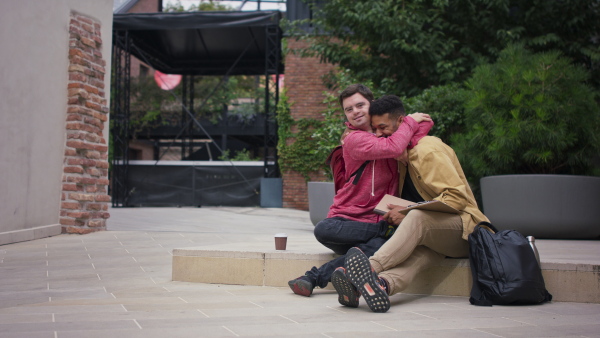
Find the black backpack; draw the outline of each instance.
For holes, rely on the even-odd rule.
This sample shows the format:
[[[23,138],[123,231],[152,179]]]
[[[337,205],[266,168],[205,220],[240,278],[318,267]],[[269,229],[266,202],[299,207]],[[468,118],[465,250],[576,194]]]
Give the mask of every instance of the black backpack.
[[[518,304],[535,304],[550,301],[553,297],[546,289],[541,270],[535,254],[528,241],[523,235],[514,230],[499,231],[491,224],[487,222],[480,222],[468,237],[470,266],[473,279],[473,284],[469,301],[474,305],[484,306]]]

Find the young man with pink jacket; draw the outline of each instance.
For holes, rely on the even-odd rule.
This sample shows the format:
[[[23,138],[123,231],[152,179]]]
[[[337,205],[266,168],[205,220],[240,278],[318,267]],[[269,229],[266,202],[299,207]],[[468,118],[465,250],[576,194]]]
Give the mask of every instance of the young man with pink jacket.
[[[371,120],[368,114],[370,104],[373,100],[373,94],[366,86],[359,84],[348,86],[339,96],[340,103],[348,120],[347,129],[343,136],[342,145],[345,170],[344,184],[337,192],[327,217],[316,225],[314,231],[317,240],[340,256],[318,268],[314,267],[302,276],[289,281],[289,285],[294,293],[309,297],[316,286],[323,288],[330,282],[333,271],[344,264],[344,256],[350,248],[357,247],[370,256],[380,248],[391,235],[394,229],[379,215],[373,213],[373,209],[385,194],[396,194],[398,190],[398,164],[395,158],[401,155],[407,148],[414,147],[422,137],[426,136],[433,123],[427,114],[417,113],[405,116],[402,124],[395,133],[386,138],[379,138],[371,132]]]

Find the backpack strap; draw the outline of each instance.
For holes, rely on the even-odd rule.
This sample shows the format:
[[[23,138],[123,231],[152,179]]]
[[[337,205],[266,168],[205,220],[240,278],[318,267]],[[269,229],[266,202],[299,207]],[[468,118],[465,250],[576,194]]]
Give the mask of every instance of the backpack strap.
[[[488,228],[491,232],[496,233],[498,233],[499,232],[497,228],[490,223],[486,221],[480,221],[476,226],[477,228],[477,226],[485,228]]]
[[[351,174],[346,182],[350,181],[350,180],[354,175],[355,177],[352,182],[353,185],[356,185],[361,177],[367,165],[370,161],[371,160],[366,160],[356,171]]]

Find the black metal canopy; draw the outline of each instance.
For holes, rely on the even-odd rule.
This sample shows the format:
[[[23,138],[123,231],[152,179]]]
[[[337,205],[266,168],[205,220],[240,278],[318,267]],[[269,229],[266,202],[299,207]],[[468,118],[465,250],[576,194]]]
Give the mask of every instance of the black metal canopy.
[[[222,76],[215,90],[231,75],[265,75],[264,87],[263,140],[264,178],[279,177],[276,148],[277,144],[277,131],[275,111],[279,97],[279,81],[270,78],[278,79],[283,70],[281,59],[281,41],[282,33],[279,24],[282,14],[278,11],[239,12],[228,11],[224,12],[191,12],[124,14],[115,14],[113,20],[113,75],[111,103],[111,130],[113,149],[111,193],[113,206],[129,206],[136,187],[131,185],[129,171],[129,139],[131,54],[155,69],[167,74],[184,74],[182,81],[182,119],[179,133],[174,137],[181,140],[182,158],[188,158],[198,134],[194,129],[199,128],[202,136],[214,140],[194,113],[193,76]],[[243,179],[237,186],[248,189],[251,185],[238,169],[239,176]],[[221,136],[221,140],[226,140],[227,134]],[[185,203],[197,203],[192,199]]]
[[[131,53],[139,59],[149,61],[152,67],[164,73],[171,74],[194,75],[258,75],[283,73],[283,66],[280,62],[277,69],[270,69],[265,60],[269,47],[267,41],[267,27],[278,26],[281,18],[281,11],[236,12],[222,12],[153,13],[133,14],[115,14],[113,20],[113,31],[127,31],[132,44]]]

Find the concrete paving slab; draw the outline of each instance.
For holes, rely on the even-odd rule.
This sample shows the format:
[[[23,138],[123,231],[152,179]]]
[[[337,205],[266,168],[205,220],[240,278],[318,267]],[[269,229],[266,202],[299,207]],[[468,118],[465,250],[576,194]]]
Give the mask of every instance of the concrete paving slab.
[[[113,338],[194,337],[366,337],[482,337],[599,336],[600,304],[554,302],[537,306],[518,306],[482,308],[470,305],[465,297],[457,297],[399,294],[391,297],[392,307],[386,314],[372,313],[363,302],[356,310],[339,305],[335,291],[319,289],[309,298],[295,295],[286,287],[275,287],[172,282],[171,269],[172,250],[180,248],[202,246],[225,249],[267,247],[274,255],[272,234],[285,231],[290,237],[290,245],[302,250],[323,251],[323,247],[315,241],[307,212],[286,209],[236,208],[134,208],[110,210],[109,231],[84,235],[62,235],[31,241],[0,246],[0,337],[109,337]],[[537,240],[538,248],[546,264],[598,264],[598,242],[590,241],[562,242]]]

